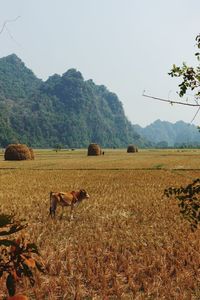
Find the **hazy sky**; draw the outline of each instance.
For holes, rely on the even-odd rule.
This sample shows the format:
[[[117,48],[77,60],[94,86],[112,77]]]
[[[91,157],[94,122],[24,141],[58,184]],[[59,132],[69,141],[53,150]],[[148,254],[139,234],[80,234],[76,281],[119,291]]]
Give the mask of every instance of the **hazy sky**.
[[[196,51],[195,44],[195,37],[200,31],[200,0],[194,0],[75,0],[0,0],[0,31],[5,20],[11,20],[21,16],[14,22],[9,22],[0,36],[0,58],[15,52],[19,56],[28,68],[32,69],[36,76],[44,80],[55,73],[62,74],[70,68],[75,68],[80,71],[85,79],[92,79],[97,84],[103,84],[111,91],[117,94],[123,105],[126,115],[131,122],[145,126],[158,119],[174,122],[181,119],[187,122],[191,121],[197,109],[162,103],[142,97],[144,88],[147,94],[168,99],[176,97],[177,86],[179,81],[170,77],[168,73],[173,63],[179,65],[184,61],[195,66],[196,62],[194,55]],[[200,113],[195,120],[194,124],[200,124]]]

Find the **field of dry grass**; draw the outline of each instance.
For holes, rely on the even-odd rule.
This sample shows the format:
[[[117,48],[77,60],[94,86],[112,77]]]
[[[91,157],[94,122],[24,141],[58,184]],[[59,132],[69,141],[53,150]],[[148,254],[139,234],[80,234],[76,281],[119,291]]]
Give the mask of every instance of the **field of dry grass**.
[[[32,299],[42,300],[71,299],[99,299],[200,299],[200,230],[192,233],[187,222],[181,218],[176,201],[163,198],[164,189],[173,185],[186,185],[193,179],[200,177],[200,151],[189,151],[165,150],[161,151],[145,150],[135,154],[127,154],[125,150],[105,150],[105,155],[97,157],[87,157],[85,150],[55,152],[50,150],[37,150],[35,154],[35,160],[21,162],[3,161],[3,152],[0,157],[0,212],[9,213],[14,210],[18,218],[26,218],[29,224],[26,233],[30,240],[36,242],[43,258],[47,271],[46,275],[36,274],[36,284],[32,289],[26,282],[18,287],[18,291],[24,293]],[[60,190],[73,190],[83,188],[87,190],[91,197],[76,208],[74,221],[69,222],[69,208],[65,209],[63,219],[58,218],[62,210],[58,208],[56,221],[48,219],[49,207],[49,192]],[[0,284],[0,296],[7,293],[2,278]]]

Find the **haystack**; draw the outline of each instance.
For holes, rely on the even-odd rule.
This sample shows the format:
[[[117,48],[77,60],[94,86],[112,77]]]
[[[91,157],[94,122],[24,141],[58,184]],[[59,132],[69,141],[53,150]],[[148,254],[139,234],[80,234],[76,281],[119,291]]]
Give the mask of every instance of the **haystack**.
[[[94,156],[101,155],[101,149],[99,145],[95,143],[91,143],[88,147],[88,156]]]
[[[31,160],[34,160],[35,157],[33,149],[29,147],[30,154],[31,156]]]
[[[134,145],[129,145],[127,148],[127,153],[133,153],[138,152],[138,147]]]
[[[27,145],[23,144],[10,144],[10,146],[9,144],[5,150],[4,156],[5,160],[30,160],[34,159],[33,149],[30,150]]]

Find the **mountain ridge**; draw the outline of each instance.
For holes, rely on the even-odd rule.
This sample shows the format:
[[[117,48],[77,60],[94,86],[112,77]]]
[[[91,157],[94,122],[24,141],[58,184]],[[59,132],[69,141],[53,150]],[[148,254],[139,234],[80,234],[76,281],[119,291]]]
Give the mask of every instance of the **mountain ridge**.
[[[44,81],[38,78],[24,63],[16,54],[12,54],[0,59],[0,146],[4,147],[11,143],[15,142],[26,143],[30,146],[35,147],[53,147],[56,145],[75,148],[87,147],[90,142],[98,142],[103,147],[127,147],[128,144],[136,144],[140,147],[173,147],[185,145],[200,145],[200,133],[194,125],[188,124],[183,121],[178,121],[174,124],[168,121],[157,120],[145,127],[135,124],[133,125],[127,118],[124,111],[122,103],[116,94],[110,91],[103,85],[96,85],[92,79],[85,80],[80,72],[73,68],[68,70],[61,75],[55,74],[50,76]]]
[[[0,145],[3,147],[10,143],[16,142],[25,143],[33,147],[53,147],[58,144],[64,147],[87,147],[90,142],[98,142],[103,147],[125,147],[129,144],[136,143],[141,146],[150,144],[138,135],[134,130],[133,126],[125,115],[123,106],[116,94],[111,92],[103,85],[97,85],[91,80],[85,80],[80,72],[75,69],[70,69],[61,75],[55,74],[51,76],[45,81],[37,78],[31,70],[27,68],[23,62],[14,54],[0,59]]]
[[[159,119],[153,122],[145,127],[141,127],[140,125],[134,124],[133,126],[136,132],[144,137],[149,140],[156,145],[161,143],[167,147],[175,147],[184,145],[187,146],[195,145],[200,145],[200,134],[198,128],[194,125],[180,120],[174,123],[172,123],[168,121],[162,121]]]

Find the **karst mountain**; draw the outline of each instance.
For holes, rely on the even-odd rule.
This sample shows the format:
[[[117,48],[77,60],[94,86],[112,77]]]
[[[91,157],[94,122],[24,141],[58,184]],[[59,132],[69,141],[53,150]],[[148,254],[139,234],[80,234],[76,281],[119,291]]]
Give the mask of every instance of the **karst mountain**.
[[[112,93],[103,85],[97,85],[91,80],[85,80],[80,72],[74,69],[70,69],[61,75],[55,74],[44,81],[36,77],[32,70],[26,67],[22,60],[14,54],[4,57],[0,59],[0,146],[4,147],[13,142],[25,143],[32,147],[53,147],[58,144],[64,147],[87,147],[89,143],[93,142],[98,143],[104,147],[125,147],[129,144],[135,143],[142,146],[148,143],[134,130],[133,126],[126,118],[122,104],[116,94]]]

